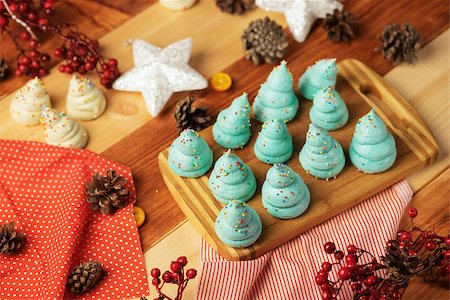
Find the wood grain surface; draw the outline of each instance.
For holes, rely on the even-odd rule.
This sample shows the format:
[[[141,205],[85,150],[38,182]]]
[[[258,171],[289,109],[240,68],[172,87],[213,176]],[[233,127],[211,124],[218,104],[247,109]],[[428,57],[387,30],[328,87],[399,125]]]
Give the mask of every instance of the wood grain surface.
[[[327,40],[321,28],[315,27],[305,43],[301,44],[293,42],[291,38],[285,58],[292,67],[295,81],[308,66],[320,58],[333,56],[340,60],[346,58],[356,58],[362,61],[382,75],[392,69],[393,65],[380,55],[372,50],[377,47],[377,34],[382,31],[384,24],[403,21],[405,15],[422,32],[425,45],[448,27],[448,15],[446,11],[446,3],[442,1],[351,1],[346,4],[347,9],[355,13],[361,23],[360,34],[351,45],[341,44],[335,44]],[[156,159],[159,152],[166,148],[177,135],[175,121],[172,116],[175,100],[181,98],[182,94],[174,96],[165,109],[158,117],[150,120],[142,126],[102,153],[106,156],[117,160],[131,167],[135,176],[138,187],[138,205],[144,208],[150,220],[141,227],[141,237],[144,249],[148,249],[152,245],[159,240],[162,232],[168,231],[183,220],[184,216],[172,199],[159,174]],[[222,93],[214,92],[210,88],[194,94],[201,98],[207,96],[214,101],[199,101],[198,105],[207,105],[211,114],[215,116],[219,110],[228,105],[232,99],[245,90],[254,90],[261,84],[273,66],[269,65],[264,65],[256,67],[243,59],[239,59],[224,70],[234,78],[234,85],[229,91]],[[237,35],[234,40],[236,44],[241,43]],[[152,228],[160,228],[156,235]],[[253,99],[255,95],[250,93],[249,98]],[[209,34],[205,34],[203,39],[207,39]],[[426,10],[427,18],[422,15]],[[217,19],[222,18],[219,13]],[[131,149],[128,145],[135,145]],[[228,20],[228,16],[223,17]]]
[[[250,140],[243,149],[234,151],[251,169],[255,175],[258,185],[256,193],[248,203],[261,216],[263,231],[260,238],[250,247],[239,249],[228,246],[221,241],[216,234],[214,225],[218,214],[224,205],[217,201],[210,191],[208,181],[209,173],[197,179],[183,178],[172,171],[168,163],[168,148],[158,155],[160,169],[164,180],[175,200],[185,215],[194,225],[198,231],[219,254],[230,260],[246,260],[256,258],[369,197],[431,163],[437,158],[438,149],[435,139],[408,102],[402,97],[386,82],[370,69],[357,60],[348,59],[338,63],[339,76],[336,88],[346,103],[350,116],[346,126],[330,133],[342,146],[347,154],[357,120],[373,107],[394,133],[398,153],[396,163],[388,171],[369,175],[359,171],[347,160],[346,166],[336,179],[326,181],[314,178],[304,171],[298,161],[298,155],[303,144],[310,120],[308,114],[312,105],[311,101],[307,101],[301,97],[299,113],[287,126],[293,138],[294,152],[287,164],[304,179],[311,193],[311,202],[307,211],[300,217],[289,220],[282,220],[272,217],[261,204],[261,186],[270,167],[255,157],[253,149],[261,124],[253,120],[251,128],[252,134]],[[200,133],[213,150],[215,160],[222,155],[225,150],[214,142],[211,126]],[[374,97],[366,96],[369,90],[378,96]],[[255,94],[254,90],[246,90],[251,94]],[[354,186],[350,191],[347,186]],[[206,101],[212,101],[206,96]]]

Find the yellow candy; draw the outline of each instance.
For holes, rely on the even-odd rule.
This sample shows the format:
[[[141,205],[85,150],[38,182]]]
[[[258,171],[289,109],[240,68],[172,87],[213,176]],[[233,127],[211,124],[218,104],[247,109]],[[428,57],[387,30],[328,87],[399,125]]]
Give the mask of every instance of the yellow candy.
[[[231,77],[226,73],[222,72],[219,72],[212,76],[211,80],[211,84],[214,90],[221,92],[228,90],[231,87],[232,81]]]
[[[141,207],[135,206],[133,208],[133,214],[135,218],[136,224],[138,228],[144,223],[146,216],[144,211]]]

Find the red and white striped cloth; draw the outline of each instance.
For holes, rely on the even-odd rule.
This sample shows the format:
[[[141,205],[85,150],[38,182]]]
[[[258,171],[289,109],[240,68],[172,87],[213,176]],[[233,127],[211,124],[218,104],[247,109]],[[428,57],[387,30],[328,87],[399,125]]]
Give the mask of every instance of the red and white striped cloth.
[[[383,254],[385,242],[389,239],[395,237],[401,217],[413,194],[411,189],[406,181],[402,181],[347,210],[288,242],[254,260],[248,261],[228,261],[219,256],[203,239],[201,249],[202,270],[197,289],[197,299],[202,300],[214,299],[235,300],[262,299],[266,300],[279,299],[321,299],[319,287],[314,282],[315,275],[320,269],[322,262],[333,259],[323,251],[323,244],[328,241],[333,241],[338,249],[346,249],[346,245],[353,244],[359,247],[370,251],[377,256]],[[343,289],[340,299],[351,299],[350,289]]]

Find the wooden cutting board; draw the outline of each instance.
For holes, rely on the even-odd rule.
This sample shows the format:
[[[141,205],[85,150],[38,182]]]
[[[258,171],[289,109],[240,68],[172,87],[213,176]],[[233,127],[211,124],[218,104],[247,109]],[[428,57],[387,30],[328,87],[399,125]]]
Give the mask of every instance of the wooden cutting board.
[[[332,131],[331,135],[339,141],[347,154],[355,125],[359,117],[369,112],[371,107],[375,108],[395,136],[398,153],[397,161],[392,168],[384,173],[371,175],[360,172],[352,165],[347,156],[346,166],[336,179],[327,181],[314,178],[306,173],[299,164],[298,154],[305,141],[305,135],[310,122],[308,114],[313,102],[300,99],[300,109],[296,118],[287,125],[293,137],[294,154],[287,164],[304,179],[311,192],[311,204],[307,211],[300,217],[290,220],[280,220],[267,213],[262,204],[260,189],[270,166],[258,160],[253,153],[253,146],[261,125],[252,119],[252,137],[244,149],[235,152],[250,167],[256,176],[258,187],[256,195],[247,203],[256,210],[262,219],[263,231],[257,242],[248,248],[238,249],[227,246],[219,240],[214,229],[214,222],[223,205],[214,198],[208,187],[208,175],[195,179],[182,178],[173,173],[168,164],[168,149],[160,153],[158,157],[160,169],[164,180],[174,198],[187,218],[192,222],[199,232],[218,253],[230,260],[245,260],[255,258],[291,239],[400,180],[409,174],[429,164],[437,157],[438,147],[434,138],[426,126],[410,105],[377,74],[359,61],[350,59],[338,63],[339,73],[337,89],[348,106],[350,116],[347,126],[337,131]],[[226,151],[213,141],[211,126],[201,132],[201,134],[212,148],[215,160]],[[246,91],[252,94],[256,91]]]

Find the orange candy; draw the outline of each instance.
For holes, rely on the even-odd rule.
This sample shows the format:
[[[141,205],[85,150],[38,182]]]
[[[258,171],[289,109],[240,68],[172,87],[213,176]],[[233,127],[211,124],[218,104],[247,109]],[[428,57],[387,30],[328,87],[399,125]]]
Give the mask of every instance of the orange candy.
[[[136,224],[138,228],[144,223],[146,216],[144,211],[141,207],[135,206],[133,208],[133,214],[135,218]]]
[[[213,89],[217,91],[222,92],[227,90],[231,87],[232,83],[232,80],[229,74],[223,72],[219,72],[212,76],[211,81],[210,80]]]

